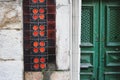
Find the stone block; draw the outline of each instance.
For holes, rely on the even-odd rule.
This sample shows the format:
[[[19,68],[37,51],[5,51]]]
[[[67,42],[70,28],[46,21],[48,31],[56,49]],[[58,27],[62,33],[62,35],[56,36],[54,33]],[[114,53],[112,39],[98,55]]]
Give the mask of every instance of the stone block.
[[[5,59],[20,60],[24,59],[23,58],[23,47],[22,42],[23,44],[22,39],[22,30],[16,31],[18,30],[0,30],[0,58],[4,60]]]
[[[21,26],[22,22],[21,24],[22,20],[22,5],[18,4],[17,3],[16,1],[13,1],[9,2],[0,2],[0,29],[13,28],[22,28],[22,24]],[[9,26],[10,23],[10,25],[13,24],[13,26]],[[15,23],[16,25],[17,26],[14,25]]]
[[[0,61],[0,80],[23,80],[23,62],[21,61]]]
[[[70,72],[68,71],[47,71],[43,72],[25,72],[25,80],[70,80]]]
[[[40,72],[25,72],[25,80],[43,80],[43,74]]]
[[[63,71],[65,72],[59,72],[55,71],[57,72],[53,72],[50,77],[50,80],[70,80],[70,73],[68,72]]]

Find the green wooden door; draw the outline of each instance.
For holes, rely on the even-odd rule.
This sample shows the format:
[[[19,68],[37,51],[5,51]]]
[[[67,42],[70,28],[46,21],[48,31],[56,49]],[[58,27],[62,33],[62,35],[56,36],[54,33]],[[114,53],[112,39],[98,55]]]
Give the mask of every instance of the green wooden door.
[[[81,80],[120,80],[120,1],[118,0],[83,0],[82,7],[82,16],[81,37],[81,58]]]

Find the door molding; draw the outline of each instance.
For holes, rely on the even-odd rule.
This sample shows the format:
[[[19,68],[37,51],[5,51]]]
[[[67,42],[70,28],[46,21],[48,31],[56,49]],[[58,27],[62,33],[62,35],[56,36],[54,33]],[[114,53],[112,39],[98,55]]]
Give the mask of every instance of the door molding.
[[[71,58],[72,61],[71,64],[72,62],[71,67],[71,80],[80,80],[80,46],[81,42],[80,44],[81,40],[81,0],[72,0],[72,27],[70,31],[73,33],[71,33],[72,37],[71,35],[72,42],[72,46],[70,47],[72,51],[71,52],[72,57],[71,55],[72,60]]]

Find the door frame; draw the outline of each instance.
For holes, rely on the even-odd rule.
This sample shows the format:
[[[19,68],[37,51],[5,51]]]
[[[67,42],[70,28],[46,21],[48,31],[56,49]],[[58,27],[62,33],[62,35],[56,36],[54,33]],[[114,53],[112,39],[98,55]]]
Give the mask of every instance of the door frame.
[[[81,0],[72,0],[72,7],[71,5],[72,9],[71,7],[72,11],[72,15],[71,13],[72,19],[71,18],[72,22],[72,25],[70,29],[71,34],[70,32],[71,37],[70,35],[71,39],[71,44],[72,42],[70,49],[71,50],[73,50],[69,52],[71,52],[71,60],[72,62],[71,67],[70,71],[71,69],[71,80],[80,80],[80,54],[81,50],[80,52],[81,37],[81,3],[82,5]]]

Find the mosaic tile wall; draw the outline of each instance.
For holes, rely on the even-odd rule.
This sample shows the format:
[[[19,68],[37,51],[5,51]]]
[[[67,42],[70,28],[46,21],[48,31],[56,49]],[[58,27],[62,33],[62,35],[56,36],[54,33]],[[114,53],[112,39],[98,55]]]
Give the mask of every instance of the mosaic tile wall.
[[[56,39],[56,20],[55,22],[56,16],[56,4],[55,0],[23,0],[23,12],[24,32],[24,65],[25,71],[34,71],[51,70],[55,70],[56,68],[56,57],[55,53]],[[51,67],[51,65],[53,66],[55,67]]]

